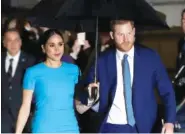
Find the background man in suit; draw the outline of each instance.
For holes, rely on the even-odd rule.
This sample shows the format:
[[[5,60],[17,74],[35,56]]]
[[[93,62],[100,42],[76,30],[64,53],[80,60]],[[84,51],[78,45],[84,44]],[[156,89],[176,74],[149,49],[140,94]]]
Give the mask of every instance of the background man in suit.
[[[183,35],[180,39],[178,43],[178,49],[177,64],[177,68],[176,68],[178,76],[177,74],[175,78],[176,92],[175,92],[176,94],[176,98],[177,104],[181,103],[181,102],[185,96],[185,70],[184,68],[181,72],[180,70],[182,69],[183,65],[185,65],[185,10],[184,8],[181,14],[181,25],[183,33]]]
[[[24,73],[26,68],[34,64],[36,60],[32,57],[21,51],[21,46],[22,44],[19,32],[15,29],[10,29],[5,32],[3,40],[4,47],[8,50],[6,51],[8,52],[2,53],[1,67],[2,77],[1,81],[2,85],[2,89],[1,98],[2,98],[1,105],[1,110],[2,124],[1,129],[2,127],[2,133],[10,133],[14,132],[14,130],[17,118],[18,112],[20,108],[22,101],[22,81]]]
[[[175,89],[177,105],[177,122],[179,123],[180,127],[176,126],[176,131],[179,132],[184,133],[185,131],[185,69],[184,69],[179,73],[180,74],[175,76],[179,76],[175,78]],[[183,32],[183,36],[180,40],[178,44],[178,49],[177,66],[177,71],[179,72],[180,69],[184,66],[185,66],[185,9],[183,9],[181,16],[181,25]]]
[[[154,88],[157,87],[160,95],[164,103],[165,107],[165,115],[164,124],[162,130],[163,133],[173,133],[176,112],[175,109],[176,105],[174,92],[166,71],[157,53],[149,48],[146,48],[134,43],[135,39],[135,29],[133,21],[119,20],[111,21],[112,25],[112,30],[110,33],[112,39],[114,40],[116,48],[105,52],[99,57],[97,65],[97,77],[99,84],[93,83],[94,77],[94,71],[93,67],[90,72],[87,80],[89,84],[88,89],[89,91],[91,87],[98,86],[100,95],[99,100],[99,111],[104,117],[100,130],[100,132],[107,133],[137,133],[135,132],[144,133],[150,133],[155,123],[157,114],[157,104],[154,92]]]
[[[181,25],[183,33],[183,37],[179,40],[178,45],[178,50],[177,65],[177,69],[178,71],[180,67],[185,64],[184,60],[185,54],[185,9],[183,9],[181,16]]]

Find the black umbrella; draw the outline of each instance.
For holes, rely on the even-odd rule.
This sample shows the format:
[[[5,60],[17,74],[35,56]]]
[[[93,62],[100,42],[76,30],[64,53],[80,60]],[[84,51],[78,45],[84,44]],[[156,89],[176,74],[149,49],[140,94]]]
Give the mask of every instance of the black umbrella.
[[[32,26],[47,27],[57,29],[63,29],[72,31],[76,29],[77,25],[77,21],[75,20],[71,20],[67,19],[47,17],[38,16],[36,17],[29,17],[28,19]]]
[[[1,13],[6,16],[9,17],[23,17],[28,14],[29,10],[29,9],[24,8],[20,8],[8,6],[8,5],[2,2],[1,9]]]
[[[43,0],[35,6],[30,12],[27,17],[31,24],[37,26],[43,26],[53,28],[57,28],[69,30],[92,32],[94,31],[94,28],[89,29],[91,28],[89,27],[95,27],[96,22],[95,19],[92,19],[93,16],[92,11],[97,10],[101,3],[105,1],[97,0],[49,0]],[[61,15],[62,12],[62,17]]]
[[[31,23],[34,26],[38,26],[54,28],[60,28],[58,27],[63,28],[60,26],[63,26],[64,21],[60,19],[56,19],[55,17],[58,13],[58,12],[60,9],[64,4],[66,0],[41,0],[36,6],[32,8],[30,12],[28,14],[27,18]],[[64,27],[64,29],[66,29],[69,27]],[[73,25],[70,25],[70,29],[71,27]]]
[[[98,28],[99,26],[99,31],[104,32],[110,31],[109,23],[111,19],[126,19],[134,21],[137,29],[146,30],[151,30],[161,28],[168,28],[166,22],[160,18],[155,10],[144,0],[43,0],[34,7],[31,11],[29,15],[29,19],[33,25],[44,26],[53,28],[57,28],[71,30],[90,32],[95,32],[96,21],[95,17],[99,16],[99,21]]]
[[[34,6],[28,14],[28,17],[53,17],[51,18],[55,17],[60,9],[64,4],[67,0],[42,0],[35,6]]]
[[[144,0],[110,0],[98,11],[95,13],[100,17],[105,17],[113,19],[125,19],[132,20],[138,25],[156,26],[163,27],[167,27],[166,23],[158,16],[156,11]]]
[[[49,24],[49,19],[52,18],[50,21],[53,24],[60,24],[60,21],[64,21],[62,22],[64,23],[61,22],[61,28],[67,28],[71,30],[72,29],[77,26],[76,25],[76,24],[80,24],[80,26],[84,32],[95,31],[96,31],[96,42],[95,46],[96,50],[95,61],[95,82],[96,80],[96,76],[97,68],[96,70],[97,64],[97,55],[98,33],[99,29],[98,31],[99,26],[109,30],[109,24],[110,20],[115,19],[123,19],[132,20],[135,22],[136,26],[137,27],[141,28],[146,27],[164,28],[168,28],[166,22],[162,20],[157,16],[157,12],[144,0],[43,0],[32,10],[31,15],[41,19],[45,18],[44,22],[42,20],[42,23],[47,23]]]

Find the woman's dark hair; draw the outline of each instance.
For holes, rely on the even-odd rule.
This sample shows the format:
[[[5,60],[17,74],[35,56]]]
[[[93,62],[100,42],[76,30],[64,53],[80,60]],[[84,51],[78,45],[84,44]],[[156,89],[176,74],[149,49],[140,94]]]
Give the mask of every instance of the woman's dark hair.
[[[45,45],[50,37],[56,34],[59,35],[64,41],[63,35],[60,33],[61,32],[55,29],[50,29],[46,31],[45,31],[42,36],[40,41],[41,45]]]

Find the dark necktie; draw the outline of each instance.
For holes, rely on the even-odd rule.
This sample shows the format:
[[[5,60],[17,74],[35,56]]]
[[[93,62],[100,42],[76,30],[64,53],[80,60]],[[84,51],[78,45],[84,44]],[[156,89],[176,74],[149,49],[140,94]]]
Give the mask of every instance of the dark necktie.
[[[12,67],[13,59],[12,57],[9,61],[10,64],[9,65],[8,72],[7,73],[9,78],[9,82],[11,82],[12,77],[13,65]]]

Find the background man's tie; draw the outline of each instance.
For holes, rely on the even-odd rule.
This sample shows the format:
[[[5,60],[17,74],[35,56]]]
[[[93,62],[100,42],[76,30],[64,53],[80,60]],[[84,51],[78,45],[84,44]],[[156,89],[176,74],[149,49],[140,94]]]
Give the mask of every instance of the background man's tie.
[[[13,58],[9,60],[9,64],[10,62],[9,66],[7,74],[8,74],[8,79],[10,83],[12,79],[12,73],[13,69],[12,65],[13,61]]]

